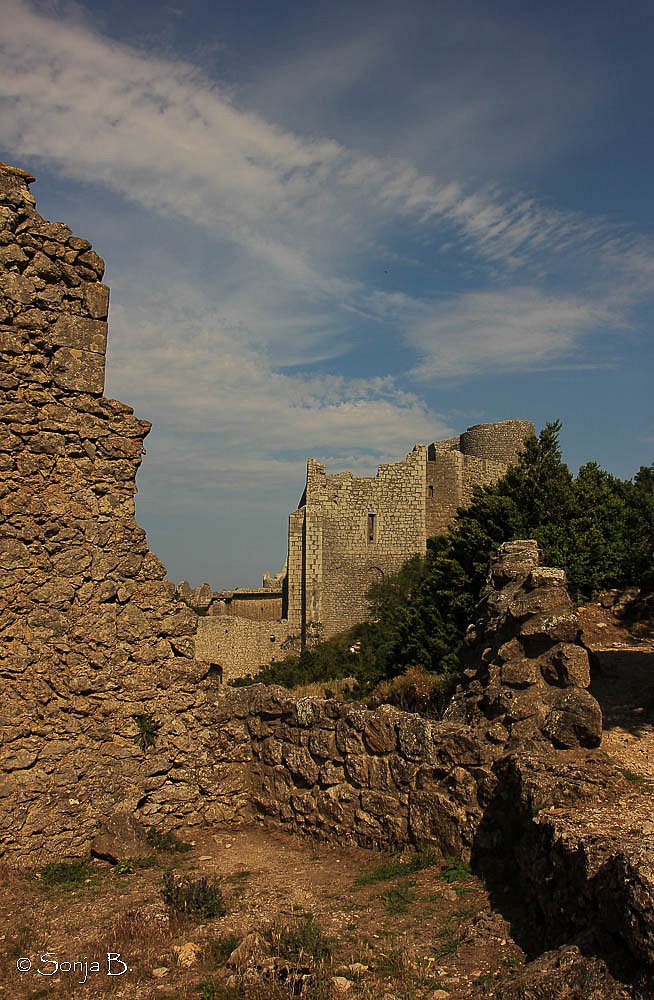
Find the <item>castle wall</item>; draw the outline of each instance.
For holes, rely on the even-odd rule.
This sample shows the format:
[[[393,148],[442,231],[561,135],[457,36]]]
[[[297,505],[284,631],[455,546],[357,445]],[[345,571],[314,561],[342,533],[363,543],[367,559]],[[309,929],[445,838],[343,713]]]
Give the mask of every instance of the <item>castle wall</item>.
[[[255,674],[259,668],[268,664],[274,659],[283,659],[291,650],[287,644],[290,634],[288,621],[259,621],[233,615],[199,617],[195,639],[195,654],[198,659],[221,666],[223,683],[248,674]]]
[[[263,589],[249,593],[234,592],[232,595],[214,600],[209,609],[208,616],[236,616],[254,621],[276,622],[282,618],[282,594]]]
[[[292,516],[292,539],[296,547],[294,552],[289,551],[289,622],[291,594],[295,595],[294,613],[307,623],[321,623],[323,636],[328,636],[365,619],[368,612],[366,592],[373,581],[398,570],[410,555],[425,551],[425,483],[426,449],[418,445],[403,462],[380,466],[376,477],[360,478],[344,472],[327,477],[324,466],[309,460],[305,505]],[[296,537],[301,525],[302,535],[302,562],[298,560],[299,552]],[[303,598],[297,601],[298,590]]]
[[[494,423],[475,425],[456,438],[435,442],[428,448],[426,523],[428,537],[445,532],[453,522],[458,508],[469,506],[473,498],[474,488],[489,485],[499,480],[517,459],[527,437],[536,432],[533,423],[520,420],[509,420]]]
[[[216,686],[201,679],[205,669],[194,660],[195,614],[177,600],[134,515],[135,478],[150,424],[135,417],[131,408],[102,396],[109,292],[102,283],[103,263],[86,240],[74,236],[66,225],[47,222],[37,213],[29,190],[30,174],[2,164],[0,176],[0,853],[65,855],[83,853],[106,816],[137,815],[146,823],[193,824],[243,815],[247,776],[238,762],[241,743],[235,738],[232,758],[218,762],[210,719]],[[147,753],[140,745],[137,717],[151,719],[157,728]]]

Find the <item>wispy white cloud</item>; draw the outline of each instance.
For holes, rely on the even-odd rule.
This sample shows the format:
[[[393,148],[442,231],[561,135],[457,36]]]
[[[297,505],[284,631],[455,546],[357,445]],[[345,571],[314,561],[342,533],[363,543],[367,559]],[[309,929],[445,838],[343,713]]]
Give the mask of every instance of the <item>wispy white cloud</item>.
[[[195,287],[169,286],[165,303],[156,293],[145,294],[141,287],[123,295],[122,303],[112,307],[108,367],[108,391],[116,388],[172,439],[203,440],[202,449],[212,454],[205,467],[205,474],[256,470],[267,483],[271,474],[287,476],[290,462],[297,475],[307,455],[326,456],[342,467],[349,463],[368,472],[380,461],[395,456],[400,459],[415,440],[427,442],[451,430],[444,419],[432,411],[417,394],[401,389],[392,377],[348,379],[340,375],[317,376],[303,370],[295,374],[281,373],[258,347],[249,345],[240,331],[224,321]],[[168,462],[168,450],[161,459]]]
[[[618,323],[623,326],[625,321],[605,306],[572,296],[548,295],[532,287],[515,287],[507,291],[465,293],[429,310],[408,330],[408,336],[420,353],[420,362],[411,374],[419,381],[491,371],[502,372],[534,369],[549,363],[568,359],[588,331],[607,328],[610,323]]]
[[[590,245],[598,247],[612,234],[609,224],[554,210],[523,197],[505,197],[491,190],[468,191],[459,181],[442,182],[400,159],[362,155],[330,139],[302,137],[238,106],[229,93],[189,64],[145,53],[104,39],[76,20],[38,15],[26,0],[5,0],[0,60],[4,86],[2,141],[26,158],[44,158],[72,178],[101,183],[155,211],[206,226],[242,246],[297,285],[331,297],[351,294],[346,247],[362,245],[400,218],[415,226],[452,226],[472,252],[514,266],[524,264],[530,253],[561,253]]]

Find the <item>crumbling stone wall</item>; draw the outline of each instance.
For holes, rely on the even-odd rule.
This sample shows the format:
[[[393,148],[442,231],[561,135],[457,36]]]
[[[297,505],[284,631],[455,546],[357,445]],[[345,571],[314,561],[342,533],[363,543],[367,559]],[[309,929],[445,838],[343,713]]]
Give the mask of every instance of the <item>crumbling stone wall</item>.
[[[29,189],[32,176],[16,168],[0,165],[0,675],[0,850],[26,855],[45,850],[52,856],[79,853],[97,832],[101,817],[137,814],[149,822],[197,823],[243,815],[246,777],[235,749],[220,761],[208,713],[216,694],[203,665],[194,660],[195,614],[172,598],[172,586],[134,517],[135,477],[150,424],[135,417],[131,408],[102,396],[109,292],[101,282],[104,264],[86,240],[75,237],[64,224],[46,222],[36,211]],[[151,717],[158,726],[152,749],[142,751],[135,716]]]
[[[321,623],[323,635],[328,636],[366,618],[368,611],[366,592],[373,580],[397,571],[410,555],[425,552],[425,482],[426,448],[417,446],[403,462],[380,466],[376,476],[368,478],[342,473],[327,476],[324,465],[309,459],[305,492],[300,509],[290,519],[288,563],[288,619],[291,630],[300,631],[312,623]]]
[[[224,614],[213,617],[200,617],[197,622],[196,645],[196,654],[201,660],[220,666],[224,682],[256,672],[274,659],[281,659],[293,652],[299,652],[299,636],[294,642],[286,621],[258,621],[231,615]]]
[[[491,485],[505,474],[510,465],[515,464],[526,438],[536,431],[532,422],[512,419],[488,424],[478,424],[469,428],[458,437],[432,443],[428,449],[427,480],[426,528],[428,537],[444,532],[451,524],[458,508],[467,506],[471,503],[475,486]]]
[[[541,566],[539,545],[532,539],[503,543],[491,564],[488,581],[481,595],[475,624],[470,626],[467,635],[469,665],[463,682],[446,711],[446,718],[473,726],[480,736],[508,747],[534,739],[545,739],[558,748],[595,747],[601,743],[602,721],[601,708],[587,689],[590,683],[590,669],[587,649],[581,644],[578,615],[566,588],[564,570]]]

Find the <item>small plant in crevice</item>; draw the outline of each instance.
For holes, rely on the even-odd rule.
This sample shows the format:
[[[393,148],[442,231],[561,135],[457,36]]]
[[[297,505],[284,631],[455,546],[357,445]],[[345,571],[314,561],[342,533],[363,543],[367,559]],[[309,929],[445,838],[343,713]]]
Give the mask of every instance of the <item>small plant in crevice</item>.
[[[172,909],[192,917],[203,919],[212,919],[224,916],[227,910],[220,887],[215,879],[209,880],[205,877],[195,880],[185,877],[177,879],[171,870],[163,874],[161,894],[164,903]]]
[[[162,724],[155,720],[151,714],[145,714],[136,714],[131,717],[136,725],[138,731],[135,740],[143,752],[149,747],[154,746],[157,734]]]
[[[160,831],[156,827],[152,826],[147,829],[146,837],[148,844],[157,850],[167,851],[177,853],[185,853],[192,850],[192,845],[176,836],[175,832],[169,831]]]

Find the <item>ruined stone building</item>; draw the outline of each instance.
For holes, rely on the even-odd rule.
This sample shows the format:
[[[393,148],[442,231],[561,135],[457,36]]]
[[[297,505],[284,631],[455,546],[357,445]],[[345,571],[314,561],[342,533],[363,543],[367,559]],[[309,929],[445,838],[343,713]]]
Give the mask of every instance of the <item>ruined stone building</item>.
[[[249,672],[281,656],[280,647],[319,636],[325,638],[365,619],[368,613],[367,592],[373,582],[398,571],[410,556],[425,553],[427,538],[446,530],[459,508],[471,502],[474,487],[495,483],[516,460],[527,436],[535,432],[534,424],[521,419],[472,426],[459,436],[425,446],[417,444],[402,462],[381,465],[374,477],[357,477],[348,471],[328,475],[324,466],[313,459],[308,459],[306,485],[298,507],[289,517],[287,570],[284,578],[267,579],[263,590],[233,591],[215,597],[208,617],[201,619],[198,632],[198,650],[205,658],[220,664],[227,678]]]

